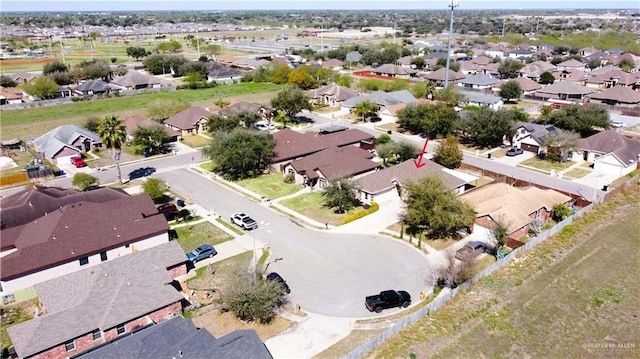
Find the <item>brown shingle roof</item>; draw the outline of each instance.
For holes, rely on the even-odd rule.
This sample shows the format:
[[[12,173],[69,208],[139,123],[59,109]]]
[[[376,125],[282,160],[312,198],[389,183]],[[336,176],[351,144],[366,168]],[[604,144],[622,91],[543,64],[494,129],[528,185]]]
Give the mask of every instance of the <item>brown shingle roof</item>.
[[[212,114],[204,109],[200,107],[196,107],[194,106],[180,112],[169,118],[164,121],[164,123],[183,130],[187,130],[194,129],[197,122],[203,119],[209,118]]]
[[[102,203],[87,202],[83,201],[65,205],[63,207],[22,226],[13,228],[11,233],[15,238],[6,238],[6,232],[2,231],[2,240],[12,241],[18,250],[3,257],[0,263],[0,277],[5,280],[17,277],[71,261],[167,232],[169,228],[165,217],[157,214],[157,209],[148,194],[133,195]]]
[[[71,203],[82,202],[92,202],[101,203],[130,196],[122,190],[106,187],[86,192],[82,192],[72,189],[66,189],[55,187],[49,187],[35,186],[14,194],[5,198],[0,201],[0,216],[3,229],[23,225],[43,216]],[[4,248],[9,240],[3,238],[1,247]]]
[[[528,216],[543,207],[550,212],[554,204],[565,203],[572,198],[554,190],[548,189],[542,189],[535,187],[520,188],[509,185],[505,183],[494,183],[477,188],[460,196],[461,200],[465,201],[474,207],[478,217],[489,216],[495,220],[503,220],[507,223],[510,233],[529,224],[532,219]]]
[[[625,167],[637,162],[640,155],[640,139],[638,138],[624,136],[615,131],[602,131],[589,137],[579,140],[578,147],[584,151],[599,152],[603,154],[613,154]]]
[[[457,188],[466,182],[444,171],[444,167],[433,161],[429,160],[422,160],[425,165],[418,168],[416,167],[413,160],[409,160],[396,165],[361,177],[358,181],[362,190],[373,194],[381,192],[394,186],[394,182],[398,182],[400,185],[404,185],[408,182],[416,181],[427,175],[434,174],[441,177],[447,186],[451,189]]]
[[[358,96],[358,92],[352,89],[333,83],[327,85],[317,89],[311,90],[307,92],[307,97],[316,99],[326,95],[331,97],[337,101],[344,101],[354,97]]]
[[[287,160],[294,159],[334,146],[340,147],[357,143],[364,141],[374,140],[373,136],[363,131],[356,129],[349,129],[342,131],[321,135],[312,132],[306,133],[300,133],[289,128],[286,128],[275,133],[274,137],[276,144],[274,151],[275,155],[273,162],[279,162]]]
[[[615,101],[622,103],[631,104],[636,104],[640,103],[640,92],[635,91],[629,87],[625,86],[615,86],[602,92],[593,94],[590,97],[591,99]]]
[[[550,85],[543,87],[536,92],[553,95],[565,94],[572,95],[583,95],[590,94],[596,91],[584,86],[578,85],[574,83],[565,81],[561,81]]]
[[[446,68],[443,67],[433,72],[426,74],[424,77],[430,80],[437,81],[443,81],[445,80]],[[449,70],[449,81],[454,81],[459,80],[465,78],[465,75],[455,71]]]
[[[371,160],[374,156],[367,151],[357,147],[349,146],[344,147],[331,147],[297,160],[292,161],[290,164],[298,173],[304,174],[309,178],[316,178],[320,176],[316,171],[321,172],[327,180],[331,180],[347,176],[351,176],[370,171],[380,166]]]

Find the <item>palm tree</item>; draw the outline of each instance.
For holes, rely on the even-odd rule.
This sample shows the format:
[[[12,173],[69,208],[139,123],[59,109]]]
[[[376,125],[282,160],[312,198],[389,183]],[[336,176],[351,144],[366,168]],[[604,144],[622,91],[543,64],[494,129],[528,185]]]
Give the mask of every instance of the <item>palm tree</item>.
[[[124,124],[121,120],[114,116],[108,116],[102,119],[98,127],[98,134],[101,138],[104,145],[108,148],[117,167],[118,179],[120,185],[123,185],[120,164],[121,147],[126,142],[126,129]]]
[[[376,107],[374,106],[377,104],[374,104],[369,101],[363,101],[359,103],[358,103],[355,108],[355,112],[356,116],[361,117],[363,123],[364,121],[365,123],[366,117],[368,117],[372,112],[376,111]]]

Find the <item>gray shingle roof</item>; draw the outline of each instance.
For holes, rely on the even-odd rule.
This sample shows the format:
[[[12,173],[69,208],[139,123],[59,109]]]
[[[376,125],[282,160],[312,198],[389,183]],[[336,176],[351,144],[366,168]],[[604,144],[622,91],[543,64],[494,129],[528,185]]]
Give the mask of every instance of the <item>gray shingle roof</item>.
[[[40,151],[44,152],[48,157],[53,158],[62,148],[67,147],[73,149],[79,152],[74,146],[70,145],[81,136],[88,138],[95,144],[99,144],[102,143],[100,138],[97,134],[74,125],[62,125],[33,140],[34,145],[36,145]]]
[[[546,94],[557,95],[561,94],[576,95],[584,95],[589,94],[595,92],[595,90],[590,88],[566,81],[562,81],[540,88],[537,92]]]
[[[143,85],[146,86],[150,85],[161,84],[162,82],[158,79],[152,76],[147,75],[137,71],[128,71],[125,75],[114,78],[113,83],[123,87],[134,87]]]
[[[108,83],[103,80],[99,79],[95,79],[93,80],[89,80],[82,83],[77,86],[75,90],[83,93],[87,93],[91,91],[95,93],[99,93],[119,89],[118,87]]]
[[[498,103],[503,100],[499,97],[484,93],[471,91],[460,91],[466,98],[467,101],[471,103],[477,103],[482,105],[484,104],[489,105]]]
[[[372,72],[377,73],[381,73],[389,75],[409,75],[414,74],[417,72],[416,71],[409,68],[404,67],[393,64],[384,64],[380,66],[371,70]]]
[[[496,84],[499,80],[489,75],[483,74],[479,74],[472,76],[462,79],[458,81],[460,84],[465,84],[477,86],[491,86]]]
[[[358,52],[356,51],[352,51],[346,54],[346,61],[354,62],[358,62],[362,59],[362,55]]]
[[[408,104],[416,102],[416,98],[412,95],[410,91],[406,90],[401,90],[392,92],[377,91],[372,93],[366,96],[359,96],[353,97],[343,102],[342,106],[349,108],[354,108],[361,102],[365,101],[369,101],[377,104],[381,106],[387,106],[402,103]]]
[[[181,315],[171,319],[144,329],[122,339],[81,356],[76,359],[146,359],[169,358],[196,359],[205,358],[230,359],[242,358],[261,359],[272,359],[271,354],[254,330],[237,330],[217,339],[205,329],[196,328],[191,320],[185,319]]]
[[[338,101],[345,101],[353,97],[358,96],[358,92],[350,88],[346,87],[333,83],[331,83],[320,88],[308,91],[307,93],[307,97],[316,99],[322,96],[329,96]]]
[[[525,128],[538,143],[542,144],[546,136],[550,134],[554,134],[557,132],[557,128],[553,125],[549,125],[539,124],[527,122],[518,122],[514,125],[514,129],[517,129],[521,127]]]
[[[114,259],[95,266],[35,285],[35,290],[48,313],[23,323],[12,326],[8,330],[17,353],[22,357],[29,356],[93,331],[99,329],[104,331],[174,303],[182,300],[183,296],[170,284],[173,280],[166,269],[186,261],[186,256],[177,242],[169,242],[164,244]]]

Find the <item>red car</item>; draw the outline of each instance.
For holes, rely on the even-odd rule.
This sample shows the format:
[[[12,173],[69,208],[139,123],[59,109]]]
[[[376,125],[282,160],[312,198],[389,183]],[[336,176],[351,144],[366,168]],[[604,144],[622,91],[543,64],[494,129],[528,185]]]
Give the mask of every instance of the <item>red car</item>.
[[[71,157],[70,162],[77,168],[84,167],[87,165],[81,156],[73,156],[75,157]]]

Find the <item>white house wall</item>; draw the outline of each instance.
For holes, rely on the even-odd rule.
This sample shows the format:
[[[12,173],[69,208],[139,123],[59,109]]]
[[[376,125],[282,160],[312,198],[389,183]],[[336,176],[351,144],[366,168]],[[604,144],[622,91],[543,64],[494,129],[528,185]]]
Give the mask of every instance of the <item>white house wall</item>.
[[[7,281],[2,281],[2,291],[0,295],[11,294],[18,290],[31,287],[36,284],[87,268],[101,263],[100,253],[88,257],[88,264],[81,266],[78,259],[47,269],[34,273]],[[107,251],[107,261],[131,253],[135,250],[144,250],[164,243],[169,242],[168,233],[164,233],[133,243],[129,246],[123,246]]]
[[[599,157],[594,163],[594,171],[599,172],[604,172],[614,174],[621,176],[625,175],[633,170],[636,166],[627,166],[625,167],[621,165],[620,161],[610,154]]]

